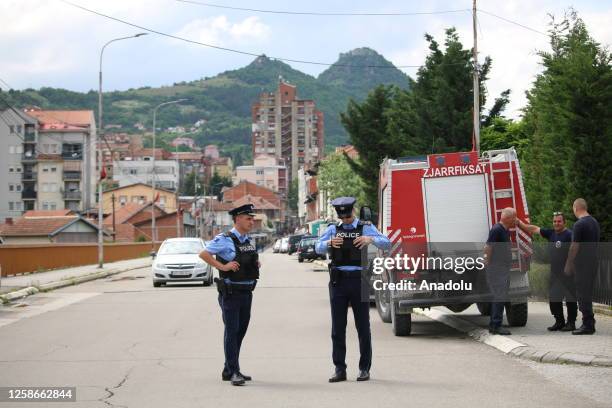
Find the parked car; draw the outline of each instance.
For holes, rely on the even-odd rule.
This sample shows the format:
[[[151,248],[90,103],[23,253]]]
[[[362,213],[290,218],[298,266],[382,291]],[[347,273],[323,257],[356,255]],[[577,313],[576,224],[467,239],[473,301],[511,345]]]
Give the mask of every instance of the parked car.
[[[277,239],[274,244],[273,247],[273,253],[277,253],[280,252],[281,243],[281,239]]]
[[[299,243],[297,253],[298,251],[298,262],[302,262],[306,259],[313,261],[317,259],[327,259],[326,254],[320,255],[316,253],[315,246],[317,242],[318,238],[315,236],[304,236]]]
[[[290,235],[289,238],[289,247],[287,253],[290,255],[296,252],[297,252],[297,250],[298,244],[304,235],[305,234],[298,234],[294,235]]]
[[[279,252],[282,253],[286,253],[288,252],[289,244],[289,239],[286,237],[281,239],[280,249]]]
[[[171,238],[165,240],[161,245],[157,253],[153,252],[152,278],[154,287],[159,287],[169,282],[202,282],[204,286],[210,286],[213,282],[213,268],[200,259],[198,255],[205,247],[204,241],[198,238]]]

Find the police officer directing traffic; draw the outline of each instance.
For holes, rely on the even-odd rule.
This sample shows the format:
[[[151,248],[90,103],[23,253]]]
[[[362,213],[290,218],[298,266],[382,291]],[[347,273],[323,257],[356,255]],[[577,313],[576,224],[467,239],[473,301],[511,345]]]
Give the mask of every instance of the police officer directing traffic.
[[[259,269],[260,265],[255,244],[247,234],[254,228],[254,205],[247,204],[233,209],[228,213],[233,217],[234,226],[230,231],[217,235],[200,254],[200,258],[219,270],[219,278],[214,278],[219,293],[218,301],[221,308],[224,327],[224,345],[225,363],[222,373],[222,380],[237,386],[251,380],[250,376],[243,374],[240,370],[239,357],[242,343],[250,321],[252,298],[252,293],[259,277]]]
[[[369,299],[362,299],[362,270],[362,256],[370,243],[379,248],[388,249],[391,245],[389,239],[378,231],[370,222],[360,220],[354,216],[354,207],[356,199],[352,197],[340,197],[331,202],[341,220],[338,224],[331,224],[319,239],[316,246],[316,252],[320,254],[326,254],[331,247],[330,280],[329,289],[332,319],[332,340],[333,348],[332,357],[335,368],[335,372],[328,382],[338,382],[346,380],[346,331],[348,306],[351,305],[358,334],[360,353],[358,381],[369,381],[372,356],[371,336],[369,314]]]

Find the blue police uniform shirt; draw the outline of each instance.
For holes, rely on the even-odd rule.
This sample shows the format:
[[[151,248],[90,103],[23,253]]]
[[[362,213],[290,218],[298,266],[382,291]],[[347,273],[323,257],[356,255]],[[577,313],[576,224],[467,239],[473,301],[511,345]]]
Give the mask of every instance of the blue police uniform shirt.
[[[230,237],[225,235],[225,233],[220,233],[211,241],[206,245],[205,250],[212,255],[217,255],[229,262],[235,259],[236,254],[234,242]],[[236,228],[233,228],[229,231],[237,237],[240,243],[244,243],[251,239],[247,234],[241,235]],[[247,280],[249,281],[236,282],[232,282],[232,284],[250,284],[254,283],[254,280]],[[227,278],[224,281],[229,282]]]
[[[385,250],[391,248],[391,243],[387,236],[379,232],[375,226],[371,224],[364,224],[362,232],[364,236],[374,237],[373,243],[377,248]],[[336,224],[334,224],[329,226],[323,234],[318,240],[315,249],[318,254],[326,254],[329,247],[327,243],[336,233]],[[361,271],[363,267],[357,266],[341,266],[337,268],[343,271]],[[356,229],[359,220],[356,217],[351,224],[343,224],[345,229]]]

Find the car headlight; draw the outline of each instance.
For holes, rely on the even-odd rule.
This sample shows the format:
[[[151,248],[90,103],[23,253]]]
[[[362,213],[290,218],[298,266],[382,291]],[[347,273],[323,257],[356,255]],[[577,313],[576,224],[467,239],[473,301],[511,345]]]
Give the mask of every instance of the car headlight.
[[[165,265],[160,263],[154,263],[153,266],[154,269],[161,269],[161,270],[165,269]]]

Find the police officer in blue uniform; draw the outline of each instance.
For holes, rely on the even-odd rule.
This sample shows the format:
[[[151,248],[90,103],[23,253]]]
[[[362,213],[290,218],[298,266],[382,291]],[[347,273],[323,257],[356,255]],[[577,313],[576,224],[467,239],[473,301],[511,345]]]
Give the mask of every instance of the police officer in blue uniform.
[[[373,244],[380,249],[388,249],[391,245],[389,239],[378,231],[370,222],[362,221],[355,217],[354,213],[355,197],[340,197],[331,202],[342,222],[330,225],[316,243],[316,252],[320,254],[326,254],[331,247],[330,278],[329,290],[332,319],[332,340],[333,348],[332,357],[335,368],[335,373],[328,381],[332,383],[346,381],[346,332],[348,305],[352,308],[360,345],[359,374],[356,381],[369,381],[372,355],[371,337],[369,315],[369,298],[362,299],[362,293],[369,293],[361,285],[367,285],[366,280],[362,279],[363,263],[368,245]]]
[[[229,381],[236,386],[242,385],[251,380],[250,376],[241,373],[239,362],[240,349],[250,321],[252,298],[252,293],[259,277],[259,269],[260,265],[254,240],[247,235],[252,229],[254,225],[254,205],[248,204],[233,209],[228,213],[233,217],[234,226],[230,231],[217,235],[206,247],[199,256],[206,262],[219,270],[219,278],[214,278],[219,293],[218,301],[221,308],[224,327],[224,345],[225,363],[222,373],[222,381]]]

